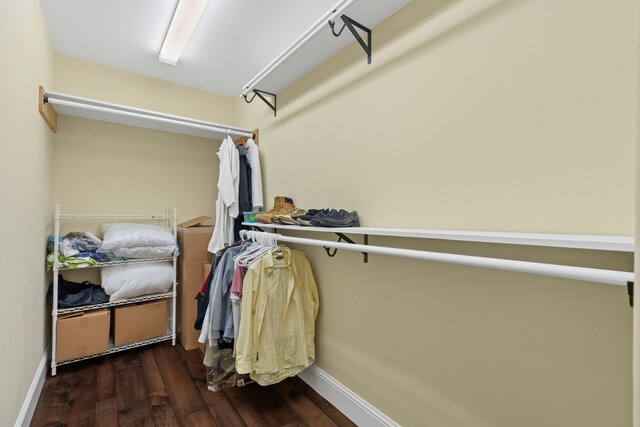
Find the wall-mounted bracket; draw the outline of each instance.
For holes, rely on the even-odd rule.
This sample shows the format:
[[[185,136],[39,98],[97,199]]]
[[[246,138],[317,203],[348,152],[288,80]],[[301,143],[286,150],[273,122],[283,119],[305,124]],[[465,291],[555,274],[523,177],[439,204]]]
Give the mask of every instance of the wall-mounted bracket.
[[[627,282],[627,288],[629,299],[629,303],[631,307],[633,307],[634,291],[634,282],[630,282]]]
[[[338,242],[344,241],[351,244],[355,244],[357,243],[342,233],[336,232],[335,234],[339,237]],[[339,249],[335,248],[332,252],[330,247],[323,247],[329,257],[334,257]],[[368,263],[368,253],[362,252],[364,257],[363,259],[364,263]],[[364,234],[364,245],[368,245],[368,235]]]
[[[355,21],[349,17],[343,14],[340,18],[342,19],[343,25],[341,29],[337,32],[335,30],[335,22],[328,21],[328,23],[331,28],[332,32],[335,37],[339,37],[343,31],[346,26],[349,29],[355,38],[367,54],[367,58],[368,64],[371,64],[371,54],[372,50],[371,33],[370,29]],[[367,41],[366,44],[361,35],[357,32],[355,27],[356,27],[366,33],[367,33]]]
[[[243,95],[245,102],[250,103],[253,101],[256,96],[257,96],[272,109],[274,113],[275,118],[277,111],[277,95],[269,92],[263,91],[256,89],[252,89],[253,95],[249,100],[247,94]],[[273,103],[268,100],[265,95],[273,99]]]
[[[53,107],[48,101],[46,92],[43,86],[39,86],[38,105],[38,109],[41,115],[45,121],[49,126],[53,132],[57,132],[57,113]]]

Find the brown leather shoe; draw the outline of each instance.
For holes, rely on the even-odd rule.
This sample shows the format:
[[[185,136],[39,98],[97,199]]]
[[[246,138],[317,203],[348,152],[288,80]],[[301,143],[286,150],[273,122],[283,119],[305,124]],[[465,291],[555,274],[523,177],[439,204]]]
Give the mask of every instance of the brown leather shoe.
[[[298,208],[294,208],[290,210],[278,215],[274,215],[271,222],[283,225],[300,225],[291,217],[296,216],[303,215],[307,212],[303,209]]]
[[[289,211],[296,209],[291,198],[284,196],[276,196],[274,199],[274,205],[272,209],[266,212],[259,214],[255,216],[255,220],[259,222],[267,224],[271,224],[273,216],[284,214]]]

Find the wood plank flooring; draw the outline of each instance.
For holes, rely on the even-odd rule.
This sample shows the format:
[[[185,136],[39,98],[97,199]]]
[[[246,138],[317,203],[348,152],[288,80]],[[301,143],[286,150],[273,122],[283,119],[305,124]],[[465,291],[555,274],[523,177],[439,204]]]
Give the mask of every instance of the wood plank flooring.
[[[258,427],[269,426],[356,426],[351,421],[297,377],[290,378],[274,386],[262,387],[254,383],[240,388],[233,388],[219,392],[208,392],[206,385],[205,368],[202,362],[202,354],[199,350],[185,351],[179,343],[174,347],[167,342],[153,345],[59,367],[56,377],[47,377],[30,426],[104,426],[197,427],[218,426],[222,427],[237,426]]]

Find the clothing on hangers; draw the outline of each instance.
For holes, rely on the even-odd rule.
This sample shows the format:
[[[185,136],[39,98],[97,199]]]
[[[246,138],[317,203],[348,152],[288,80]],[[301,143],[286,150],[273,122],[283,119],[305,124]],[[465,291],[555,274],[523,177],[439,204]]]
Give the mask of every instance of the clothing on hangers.
[[[315,361],[315,323],[319,306],[318,293],[310,265],[303,253],[283,247],[281,256],[271,251],[256,261],[248,268],[243,284],[240,325],[236,346],[236,368],[238,373],[247,373],[257,382],[262,385],[274,384],[290,376],[296,375]]]
[[[259,211],[260,208],[264,207],[262,186],[261,169],[259,157],[259,150],[258,145],[250,137],[245,144],[247,151],[246,155],[251,169],[251,187],[253,211]]]
[[[234,240],[236,241],[240,240],[240,229],[245,229],[248,228],[242,225],[243,219],[243,212],[251,211],[253,206],[252,201],[252,173],[248,158],[247,157],[247,150],[246,146],[236,146],[239,156],[239,186],[238,195],[239,213],[235,220],[234,229]]]
[[[234,276],[232,281],[230,298],[232,306],[232,310],[234,333],[234,349],[233,354],[235,357],[235,343],[237,343],[241,317],[241,301],[244,277],[248,268],[238,265],[235,270]]]
[[[239,246],[234,246],[227,249],[222,258],[214,274],[210,288],[210,300],[203,322],[199,342],[213,345],[220,337],[230,342],[234,337],[232,310],[230,296],[230,289],[235,269],[233,257],[251,245],[247,242]]]
[[[197,301],[197,315],[194,324],[194,328],[201,331],[209,303],[210,291],[210,287],[215,271],[228,247],[222,249],[214,254],[210,270],[208,275],[204,282],[201,290],[196,297]]]
[[[218,198],[216,202],[216,222],[214,231],[208,246],[209,252],[215,253],[224,247],[234,242],[234,222],[239,213],[238,193],[239,187],[239,154],[230,136],[227,136],[222,143],[217,154],[220,160],[219,176],[217,185],[218,191]]]

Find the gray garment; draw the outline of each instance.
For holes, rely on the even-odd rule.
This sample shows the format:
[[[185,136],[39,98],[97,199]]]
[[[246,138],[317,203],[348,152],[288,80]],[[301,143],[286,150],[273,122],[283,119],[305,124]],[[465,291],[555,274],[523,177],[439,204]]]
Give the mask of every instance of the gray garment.
[[[249,162],[251,169],[251,178],[253,211],[257,211],[264,206],[263,197],[261,171],[258,146],[251,138],[245,144],[247,151],[246,156]]]
[[[214,345],[213,343],[221,337],[230,342],[234,337],[233,319],[230,292],[231,285],[235,269],[233,261],[233,257],[239,254],[252,243],[248,242],[243,245],[229,248],[223,256],[216,270],[211,286],[211,294],[209,304],[209,321],[208,336],[210,345]]]

